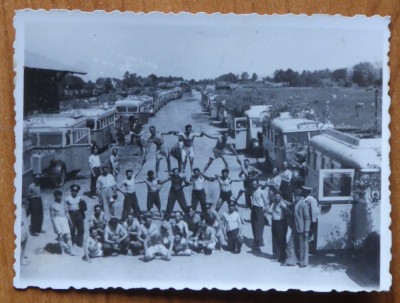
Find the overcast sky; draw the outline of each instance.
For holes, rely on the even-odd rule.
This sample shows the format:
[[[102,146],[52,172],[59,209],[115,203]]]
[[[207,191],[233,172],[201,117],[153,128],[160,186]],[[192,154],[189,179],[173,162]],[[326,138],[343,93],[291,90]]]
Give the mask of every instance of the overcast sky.
[[[306,16],[289,17],[248,15],[183,15],[141,14],[135,15],[126,13],[113,15],[101,13],[94,14],[72,13],[57,11],[50,14],[43,12],[17,14],[26,19],[25,34],[25,50],[29,51],[86,72],[84,78],[94,80],[100,76],[121,78],[126,71],[146,76],[152,73],[165,76],[181,76],[187,79],[214,78],[222,74],[230,72],[237,74],[247,71],[250,75],[254,72],[261,76],[273,75],[274,70],[291,68],[298,71],[331,68],[350,67],[357,63],[365,61],[381,64],[385,55],[383,45],[385,23],[382,19],[350,18],[329,18],[322,16],[310,18]]]

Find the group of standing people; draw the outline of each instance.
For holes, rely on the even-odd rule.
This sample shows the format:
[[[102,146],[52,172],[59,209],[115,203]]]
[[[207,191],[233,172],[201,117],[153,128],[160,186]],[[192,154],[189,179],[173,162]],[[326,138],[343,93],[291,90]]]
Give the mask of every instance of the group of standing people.
[[[113,148],[107,165],[102,165],[97,147],[93,148],[89,161],[91,179],[89,197],[98,198],[99,204],[94,205],[94,212],[89,221],[89,235],[84,242],[84,222],[87,206],[85,200],[78,194],[80,190],[79,185],[71,185],[69,196],[63,200],[61,190],[54,191],[54,201],[50,207],[50,217],[62,251],[74,256],[73,245],[84,248],[84,260],[89,261],[95,257],[117,254],[126,254],[130,251],[134,255],[142,254],[146,262],[158,256],[170,261],[171,255],[190,255],[202,252],[210,254],[216,249],[221,249],[224,241],[227,245],[227,249],[233,253],[240,253],[244,241],[243,232],[243,221],[237,209],[239,200],[244,193],[245,206],[251,210],[250,214],[253,237],[253,248],[257,253],[264,244],[263,232],[266,225],[271,225],[273,254],[273,258],[285,265],[294,265],[298,264],[302,267],[308,265],[308,243],[315,235],[315,230],[318,214],[317,202],[311,195],[311,189],[297,186],[293,181],[293,174],[286,162],[281,173],[274,169],[272,177],[263,185],[258,181],[261,171],[251,166],[249,159],[241,160],[233,147],[227,141],[227,135],[213,136],[201,132],[193,133],[191,125],[186,125],[184,132],[172,131],[159,134],[154,126],[149,126],[150,136],[145,144],[141,134],[140,139],[143,158],[141,167],[136,170],[126,169],[124,181],[118,182],[120,171],[118,149]],[[40,192],[40,176],[36,176],[34,183],[29,188],[30,210],[32,215],[31,232],[34,237],[42,233],[43,209]],[[204,137],[217,140],[216,144],[203,171],[194,167],[195,154],[193,145],[195,137]],[[147,160],[152,143],[156,146],[155,155],[156,160],[155,171],[148,170],[146,179],[135,180]],[[226,149],[230,149],[236,157],[241,170],[237,179],[230,178],[228,161],[224,157]],[[205,182],[218,182],[220,193],[215,205],[208,203],[205,188]],[[147,188],[146,213],[140,209],[136,189],[138,184],[145,184]],[[225,167],[220,174],[209,176],[205,173],[216,158],[222,159]],[[162,211],[161,186],[170,181],[170,186],[165,211]],[[158,179],[161,159],[166,159],[169,176],[163,180]],[[118,191],[124,195],[122,215],[118,218],[115,212],[115,204],[118,198]],[[167,135],[176,135],[179,141],[169,150],[163,137]],[[243,188],[235,197],[232,192],[232,182],[243,182]],[[192,186],[191,199],[191,207],[187,204],[184,192],[186,186]],[[157,225],[150,211],[156,205],[161,225]],[[184,174],[188,159],[192,174],[188,180]],[[178,160],[178,168],[171,168],[170,155]],[[228,211],[220,215],[219,212],[225,201],[228,205]],[[182,210],[173,213],[176,201]],[[268,221],[267,214],[271,216],[272,222]],[[200,204],[200,215],[196,212]],[[291,233],[287,242],[288,229]]]

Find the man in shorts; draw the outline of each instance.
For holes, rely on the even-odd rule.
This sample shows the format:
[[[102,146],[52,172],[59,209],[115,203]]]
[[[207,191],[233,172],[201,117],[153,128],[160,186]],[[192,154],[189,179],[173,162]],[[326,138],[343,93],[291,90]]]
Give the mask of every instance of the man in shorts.
[[[62,202],[62,192],[59,190],[55,190],[53,194],[54,196],[54,202],[50,206],[50,213],[51,221],[53,225],[54,231],[57,235],[57,237],[61,250],[61,254],[63,254],[64,250],[70,255],[75,255],[72,250],[72,240],[70,232],[70,226],[72,223],[65,203]]]
[[[205,218],[202,218],[199,225],[199,232],[193,243],[193,250],[197,253],[199,253],[203,251],[205,255],[211,255],[215,249],[217,242],[216,234],[215,229],[208,225],[207,224]]]
[[[161,210],[160,192],[162,185],[162,184],[156,176],[153,170],[149,170],[147,173],[147,177],[148,176],[145,180],[141,181],[137,181],[136,184],[146,183],[148,189],[147,200],[147,212],[149,213],[154,205],[157,207],[161,220],[163,220],[163,216]]]
[[[173,131],[166,133],[168,134],[172,134],[177,136],[181,139],[183,144],[182,147],[182,151],[181,149],[182,156],[181,156],[183,163],[183,172],[186,168],[187,160],[189,158],[190,165],[190,169],[192,170],[195,156],[194,149],[194,139],[197,137],[202,137],[203,133],[192,132],[192,125],[189,124],[185,126],[185,131],[183,132]]]
[[[214,148],[213,149],[213,155],[211,156],[210,157],[208,162],[204,168],[203,172],[206,172],[212,163],[215,159],[220,158],[223,162],[225,166],[226,169],[229,169],[228,163],[225,158],[225,152],[226,148],[230,148],[233,153],[238,157],[237,153],[235,149],[231,144],[227,143],[228,139],[228,137],[227,133],[225,133],[220,137],[212,136],[204,133],[202,134],[208,138],[217,140],[217,142]]]
[[[144,222],[141,226],[139,231],[138,238],[143,244],[145,252],[144,261],[147,262],[153,260],[156,256],[160,256],[163,259],[168,261],[171,259],[172,241],[170,241],[169,249],[163,245],[162,240],[161,227],[156,226],[153,222],[150,214],[146,214],[144,217]]]
[[[150,126],[149,129],[151,135],[150,136],[147,141],[147,146],[143,161],[143,165],[146,160],[147,154],[152,143],[156,146],[156,165],[155,169],[157,176],[159,171],[160,162],[162,158],[165,158],[167,162],[168,172],[170,173],[171,169],[171,165],[169,151],[167,146],[163,137],[164,134],[158,134],[155,126]]]

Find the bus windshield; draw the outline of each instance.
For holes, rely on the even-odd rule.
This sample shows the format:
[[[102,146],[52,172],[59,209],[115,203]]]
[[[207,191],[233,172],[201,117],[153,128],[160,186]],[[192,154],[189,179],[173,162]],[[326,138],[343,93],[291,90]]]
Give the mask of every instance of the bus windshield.
[[[138,111],[138,107],[136,106],[129,106],[131,107],[127,107],[127,112],[132,112],[136,113]]]
[[[299,143],[308,142],[309,140],[308,136],[308,132],[297,132],[293,133],[286,133],[285,135],[287,139],[287,143]]]
[[[263,126],[264,122],[263,123],[264,118],[260,117],[255,117],[251,118],[252,120],[252,127],[255,128],[261,128]]]
[[[87,119],[86,122],[86,127],[91,129],[92,131],[95,127],[95,121],[92,119]]]
[[[116,108],[116,112],[126,112],[126,107],[124,106],[117,106]]]
[[[62,144],[63,138],[63,134],[61,133],[41,133],[37,135],[39,136],[33,136],[33,145],[37,147],[61,146]]]

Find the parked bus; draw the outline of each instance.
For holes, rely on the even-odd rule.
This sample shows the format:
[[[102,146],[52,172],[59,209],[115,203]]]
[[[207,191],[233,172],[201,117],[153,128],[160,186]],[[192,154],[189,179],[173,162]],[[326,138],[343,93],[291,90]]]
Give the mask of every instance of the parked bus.
[[[130,129],[130,120],[134,117],[139,119],[140,123],[144,124],[148,122],[149,116],[149,108],[147,104],[143,101],[137,98],[131,98],[133,99],[128,99],[117,101],[116,100],[115,105],[116,119],[122,122],[123,126],[123,130],[125,134],[129,133]]]
[[[114,137],[115,133],[115,108],[88,108],[86,109],[80,109],[76,111],[76,115],[81,115],[86,118],[86,127],[90,129],[91,138],[92,142],[101,150],[109,147],[111,143],[116,139]]]
[[[245,111],[244,117],[232,117],[228,114],[228,128],[234,132],[234,136],[235,148],[238,150],[242,150],[246,149],[254,152],[258,152],[262,147],[262,142],[263,140],[262,133],[265,117],[267,117],[271,108],[271,105],[252,105],[249,110]]]
[[[316,250],[328,250],[360,248],[368,236],[374,233],[379,233],[380,228],[381,162],[381,138],[376,138],[369,135],[365,136],[360,133],[346,133],[331,129],[327,129],[324,134],[313,137],[309,143],[307,159],[307,172],[305,182],[306,186],[314,188],[319,202],[320,214],[318,220],[316,243]],[[378,246],[376,252],[380,252]]]
[[[28,118],[28,132],[33,148],[31,156],[31,165],[33,174],[41,173],[43,179],[49,179],[54,186],[58,187],[62,186],[65,182],[67,175],[75,173],[82,169],[82,164],[87,163],[90,152],[90,129],[86,127],[86,118],[82,116],[72,117],[66,117],[59,114],[51,114]]]
[[[272,120],[268,125],[264,125],[263,134],[263,142],[265,153],[265,157],[266,163],[270,163],[279,168],[282,167],[284,161],[293,162],[298,163],[304,161],[307,151],[307,146],[310,139],[322,132],[322,124],[316,121],[303,118],[296,118],[290,117],[289,113],[281,113],[281,116]]]
[[[23,128],[23,166],[22,193],[22,197],[25,197],[26,194],[29,186],[33,181],[32,157],[33,147],[33,146],[30,134],[28,132],[28,123],[25,119],[24,121]]]

